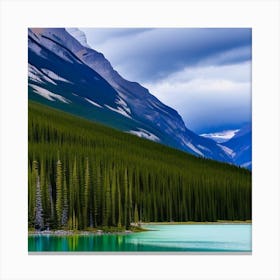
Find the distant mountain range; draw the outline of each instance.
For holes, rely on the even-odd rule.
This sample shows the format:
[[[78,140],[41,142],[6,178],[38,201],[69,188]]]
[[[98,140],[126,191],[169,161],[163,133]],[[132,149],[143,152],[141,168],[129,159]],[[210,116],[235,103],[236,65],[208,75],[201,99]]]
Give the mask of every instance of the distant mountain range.
[[[240,166],[244,167],[248,169],[252,169],[252,124],[250,123],[245,125],[239,129],[205,134],[201,134],[201,136],[206,137],[212,139],[217,142],[222,149],[231,157],[234,164]]]
[[[197,135],[186,127],[180,115],[175,110],[161,102],[146,89],[136,82],[130,82],[121,77],[118,72],[113,69],[109,61],[100,53],[91,48],[87,43],[85,35],[78,29],[50,28],[33,28],[28,30],[28,80],[29,98],[36,101],[87,119],[101,123],[125,132],[133,134],[185,151],[194,155],[246,166],[250,159],[245,142],[250,140],[250,137],[243,137],[244,144],[242,147],[232,140],[236,137],[240,137],[238,133],[229,141],[221,145],[211,139]]]
[[[225,147],[224,149],[232,158],[234,164],[240,166],[250,169],[252,169],[252,128],[251,124],[248,124],[240,129],[231,139],[223,143],[222,142],[221,148]]]

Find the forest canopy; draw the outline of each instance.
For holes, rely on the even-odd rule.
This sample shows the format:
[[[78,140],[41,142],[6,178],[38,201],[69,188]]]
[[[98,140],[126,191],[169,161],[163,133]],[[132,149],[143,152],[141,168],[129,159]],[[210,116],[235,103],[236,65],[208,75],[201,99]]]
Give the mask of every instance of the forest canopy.
[[[48,228],[53,229],[83,229],[106,226],[129,227],[132,222],[200,221],[235,220],[251,220],[251,172],[245,169],[211,160],[196,157],[175,149],[94,123],[33,102],[29,100],[28,131],[29,149],[28,154],[28,219],[29,227],[40,230]]]

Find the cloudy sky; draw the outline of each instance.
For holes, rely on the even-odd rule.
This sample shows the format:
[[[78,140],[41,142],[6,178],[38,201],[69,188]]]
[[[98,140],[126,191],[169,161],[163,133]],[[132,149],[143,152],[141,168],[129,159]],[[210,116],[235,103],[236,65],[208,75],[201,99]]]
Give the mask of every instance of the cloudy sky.
[[[197,133],[206,133],[238,128],[251,121],[251,29],[229,28],[180,28],[176,29],[162,28],[150,29],[144,28],[108,28],[90,29],[80,28],[85,32],[89,45],[98,51],[102,52],[112,65],[125,79],[138,82],[149,89],[151,93],[163,102],[177,110],[184,119],[186,126]]]

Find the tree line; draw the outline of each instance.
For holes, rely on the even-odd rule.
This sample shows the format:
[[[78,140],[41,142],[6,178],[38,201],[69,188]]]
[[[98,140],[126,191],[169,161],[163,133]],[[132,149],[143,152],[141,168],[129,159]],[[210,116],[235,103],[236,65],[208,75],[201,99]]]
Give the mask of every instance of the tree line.
[[[111,226],[128,228],[132,222],[197,221],[236,220],[244,220],[251,219],[251,173],[244,169],[205,159],[200,159],[180,151],[109,128],[30,102],[29,107],[29,117],[28,198],[28,217],[29,227],[40,229],[82,229]]]

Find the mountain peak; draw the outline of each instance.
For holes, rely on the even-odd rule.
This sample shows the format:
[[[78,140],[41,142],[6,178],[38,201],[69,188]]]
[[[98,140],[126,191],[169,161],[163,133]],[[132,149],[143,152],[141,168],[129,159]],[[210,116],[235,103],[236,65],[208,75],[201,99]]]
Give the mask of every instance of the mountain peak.
[[[73,37],[78,41],[79,41],[81,45],[87,48],[91,48],[92,47],[88,44],[86,35],[85,34],[85,33],[78,28],[66,28],[66,31]]]

